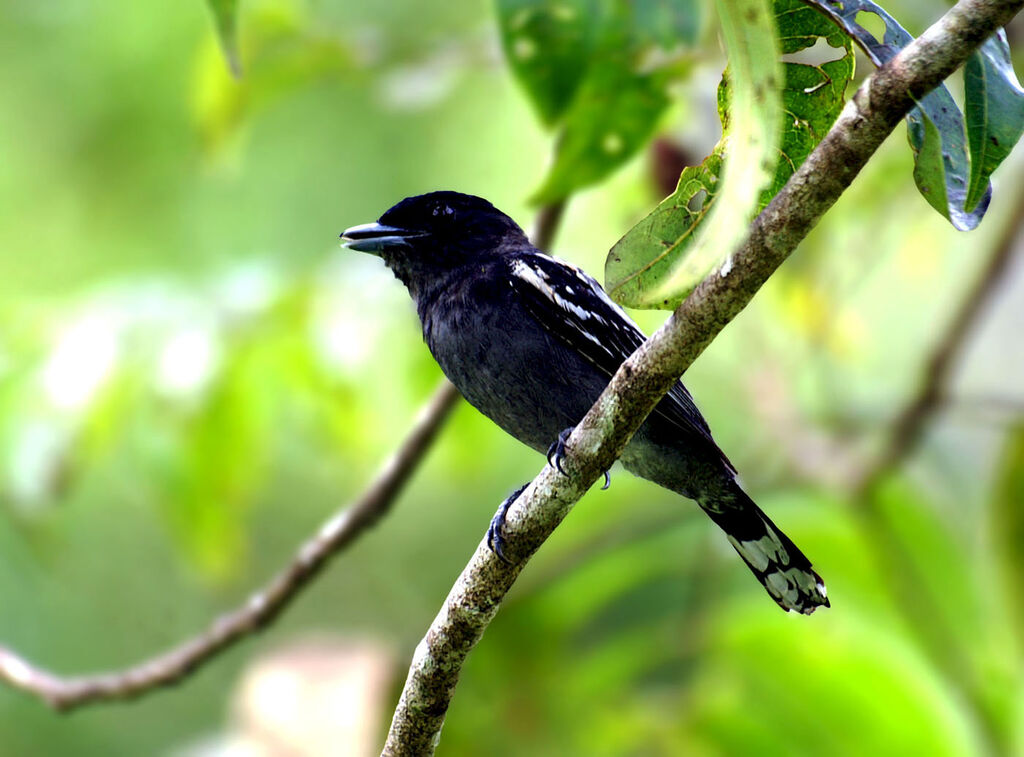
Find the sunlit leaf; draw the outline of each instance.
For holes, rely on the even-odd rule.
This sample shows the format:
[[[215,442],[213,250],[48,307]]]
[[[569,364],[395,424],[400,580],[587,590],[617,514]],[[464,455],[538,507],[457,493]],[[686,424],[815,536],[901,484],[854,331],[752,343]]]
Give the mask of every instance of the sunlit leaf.
[[[194,65],[191,98],[193,116],[208,151],[215,155],[221,148],[234,144],[232,140],[243,133],[242,127],[258,113],[296,90],[328,77],[353,70],[353,51],[345,40],[312,33],[302,13],[292,7],[275,7],[256,10],[247,21],[245,32],[247,63],[245,79],[238,81],[226,73],[218,52],[212,43],[200,49]]]
[[[770,6],[762,0],[721,0],[717,5],[729,60],[727,108],[722,88],[719,93],[719,110],[726,136],[700,166],[685,169],[675,192],[625,235],[610,251],[605,268],[606,287],[618,301],[629,306],[670,308],[678,304],[707,273],[729,256],[757,209],[761,194],[773,177],[778,157],[782,103],[779,91],[783,78],[775,25]]]
[[[239,0],[207,0],[213,14],[217,31],[226,60],[233,75],[238,78],[241,74],[241,68],[238,48],[237,31],[237,20]]]
[[[1014,73],[1005,32],[1000,29],[997,34],[987,40],[978,51],[968,58],[964,70],[967,135],[971,153],[971,176],[965,205],[968,210],[973,209],[987,194],[988,178],[1007,156],[1019,140],[1024,129],[1024,93]]]

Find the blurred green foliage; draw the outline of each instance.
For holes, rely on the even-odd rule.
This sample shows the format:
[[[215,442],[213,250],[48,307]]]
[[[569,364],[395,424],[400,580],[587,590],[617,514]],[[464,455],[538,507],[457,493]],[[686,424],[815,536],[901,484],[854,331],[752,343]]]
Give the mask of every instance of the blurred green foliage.
[[[491,5],[258,0],[243,3],[237,29],[243,78],[229,76],[208,7],[197,1],[156,9],[127,2],[35,4],[15,1],[0,10],[0,482],[0,640],[57,672],[83,672],[133,663],[193,633],[264,580],[323,519],[358,492],[397,443],[438,378],[403,289],[374,260],[337,250],[336,235],[409,194],[445,187],[482,194],[526,224],[528,198],[554,148],[501,59],[498,26]],[[840,475],[844,454],[878,445],[890,416],[916,388],[920,364],[1019,203],[1021,166],[1011,158],[985,224],[970,236],[955,233],[914,191],[908,151],[892,139],[786,266],[688,374],[687,382],[753,495],[810,555],[828,582],[834,608],[805,619],[780,614],[702,515],[676,497],[616,471],[610,491],[589,494],[535,559],[468,664],[438,754],[1009,755],[1024,749],[1022,562],[1021,323],[1024,281],[1018,264],[1007,277],[919,454],[867,504],[852,501]],[[0,755],[198,755],[236,724],[234,692],[243,669],[278,644],[312,631],[379,638],[396,649],[395,690],[408,657],[502,498],[544,463],[466,407],[461,407],[390,516],[347,551],[272,629],[232,650],[178,688],[58,717],[26,696],[0,688]],[[611,245],[657,202],[643,156],[571,201],[554,251],[596,273]],[[715,92],[723,64],[709,29],[657,126],[699,157],[717,142]],[[904,0],[889,9],[917,32],[943,9]],[[660,315],[637,314],[649,330]]]
[[[544,125],[558,132],[552,163],[542,183],[530,199],[537,205],[561,201],[574,192],[603,179],[643,148],[670,103],[669,88],[687,74],[701,25],[701,7],[697,0],[647,0],[637,3],[620,0],[584,0],[552,3],[547,0],[497,0],[496,7],[504,51],[512,73],[517,77]]]

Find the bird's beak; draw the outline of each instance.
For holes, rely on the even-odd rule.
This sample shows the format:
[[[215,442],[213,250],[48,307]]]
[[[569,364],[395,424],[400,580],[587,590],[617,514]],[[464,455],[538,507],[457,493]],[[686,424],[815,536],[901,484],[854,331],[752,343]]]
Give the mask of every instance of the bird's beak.
[[[377,223],[369,223],[352,227],[344,231],[341,235],[343,246],[356,251],[378,254],[389,248],[409,245],[409,239],[425,236],[424,232],[416,232]]]

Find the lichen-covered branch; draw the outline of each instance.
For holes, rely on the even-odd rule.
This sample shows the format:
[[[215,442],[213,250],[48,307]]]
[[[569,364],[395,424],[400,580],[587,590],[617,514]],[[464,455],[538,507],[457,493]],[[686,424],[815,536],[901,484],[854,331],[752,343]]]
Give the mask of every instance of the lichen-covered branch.
[[[327,562],[385,514],[424,456],[460,396],[450,382],[444,381],[421,411],[409,435],[358,500],[323,524],[317,533],[301,545],[291,562],[240,607],[215,619],[206,630],[165,652],[124,670],[81,676],[61,676],[38,667],[14,651],[0,646],[0,680],[39,697],[56,709],[66,710],[94,702],[132,698],[162,686],[175,684],[239,640],[262,629],[276,618],[320,572]]]
[[[712,273],[641,348],[622,365],[607,388],[568,440],[567,477],[545,467],[510,508],[506,519],[507,552],[517,560],[514,566],[503,565],[481,542],[416,651],[382,754],[387,755],[432,755],[464,661],[483,633],[529,556],[535,552],[586,490],[609,468],[659,399],[732,318],[736,316],[838,198],[919,97],[941,83],[996,29],[1007,24],[1024,4],[1024,0],[962,0],[933,27],[865,81],[821,143],[752,225],[745,241],[734,254],[728,275]]]

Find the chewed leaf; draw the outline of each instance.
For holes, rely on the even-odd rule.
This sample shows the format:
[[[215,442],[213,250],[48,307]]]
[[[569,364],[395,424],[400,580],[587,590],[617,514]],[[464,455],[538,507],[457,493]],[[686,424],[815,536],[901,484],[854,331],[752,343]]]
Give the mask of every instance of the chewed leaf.
[[[237,79],[241,74],[241,69],[237,39],[237,26],[238,0],[207,0],[213,14],[217,31],[228,66],[232,73]]]
[[[969,157],[963,117],[946,87],[941,85],[918,101],[918,105],[908,114],[908,138],[915,157],[914,178],[924,198],[959,230],[969,230],[977,227],[986,211],[992,194],[988,178],[1020,137],[1024,110],[1024,95],[1014,77],[1004,36],[996,36],[971,57],[965,69],[967,125],[970,147]],[[846,31],[876,65],[884,65],[914,40],[887,11],[870,0],[807,0],[812,2]],[[884,39],[880,41],[857,21],[858,14],[867,12],[878,16],[885,25]]]
[[[686,168],[681,175],[676,191],[629,231],[610,251],[605,266],[606,290],[620,303],[633,307],[672,307],[673,298],[666,298],[663,303],[647,303],[650,291],[664,281],[671,279],[675,267],[692,243],[698,227],[716,203],[722,170],[725,145],[723,140],[700,166]]]
[[[1015,146],[1024,131],[1024,91],[1018,82],[1012,67],[1005,31],[1000,30],[969,58],[964,68],[965,86],[965,105],[968,139],[971,155],[971,174],[965,207],[972,211],[986,196],[988,178]]]
[[[757,212],[761,194],[771,181],[779,158],[782,74],[776,25],[770,0],[718,0],[716,4],[722,23],[722,34],[729,61],[728,118],[722,122],[727,127],[725,161],[720,176],[722,186],[711,203],[705,203],[695,224],[698,230],[690,245],[680,245],[680,239],[673,239],[674,248],[680,252],[669,277],[644,293],[643,302],[646,307],[672,307],[682,301],[711,270],[720,265],[724,276],[730,267],[729,258],[745,233],[748,220]],[[696,197],[691,197],[687,203],[694,204]]]
[[[780,147],[780,158],[772,181],[762,194],[760,208],[764,207],[777,193],[829,130],[845,104],[845,90],[854,73],[855,57],[850,39],[830,21],[800,0],[776,0],[774,5],[781,52],[785,56],[790,56],[813,47],[822,39],[834,53],[833,59],[814,63],[783,59],[784,82],[782,92],[784,114]]]

